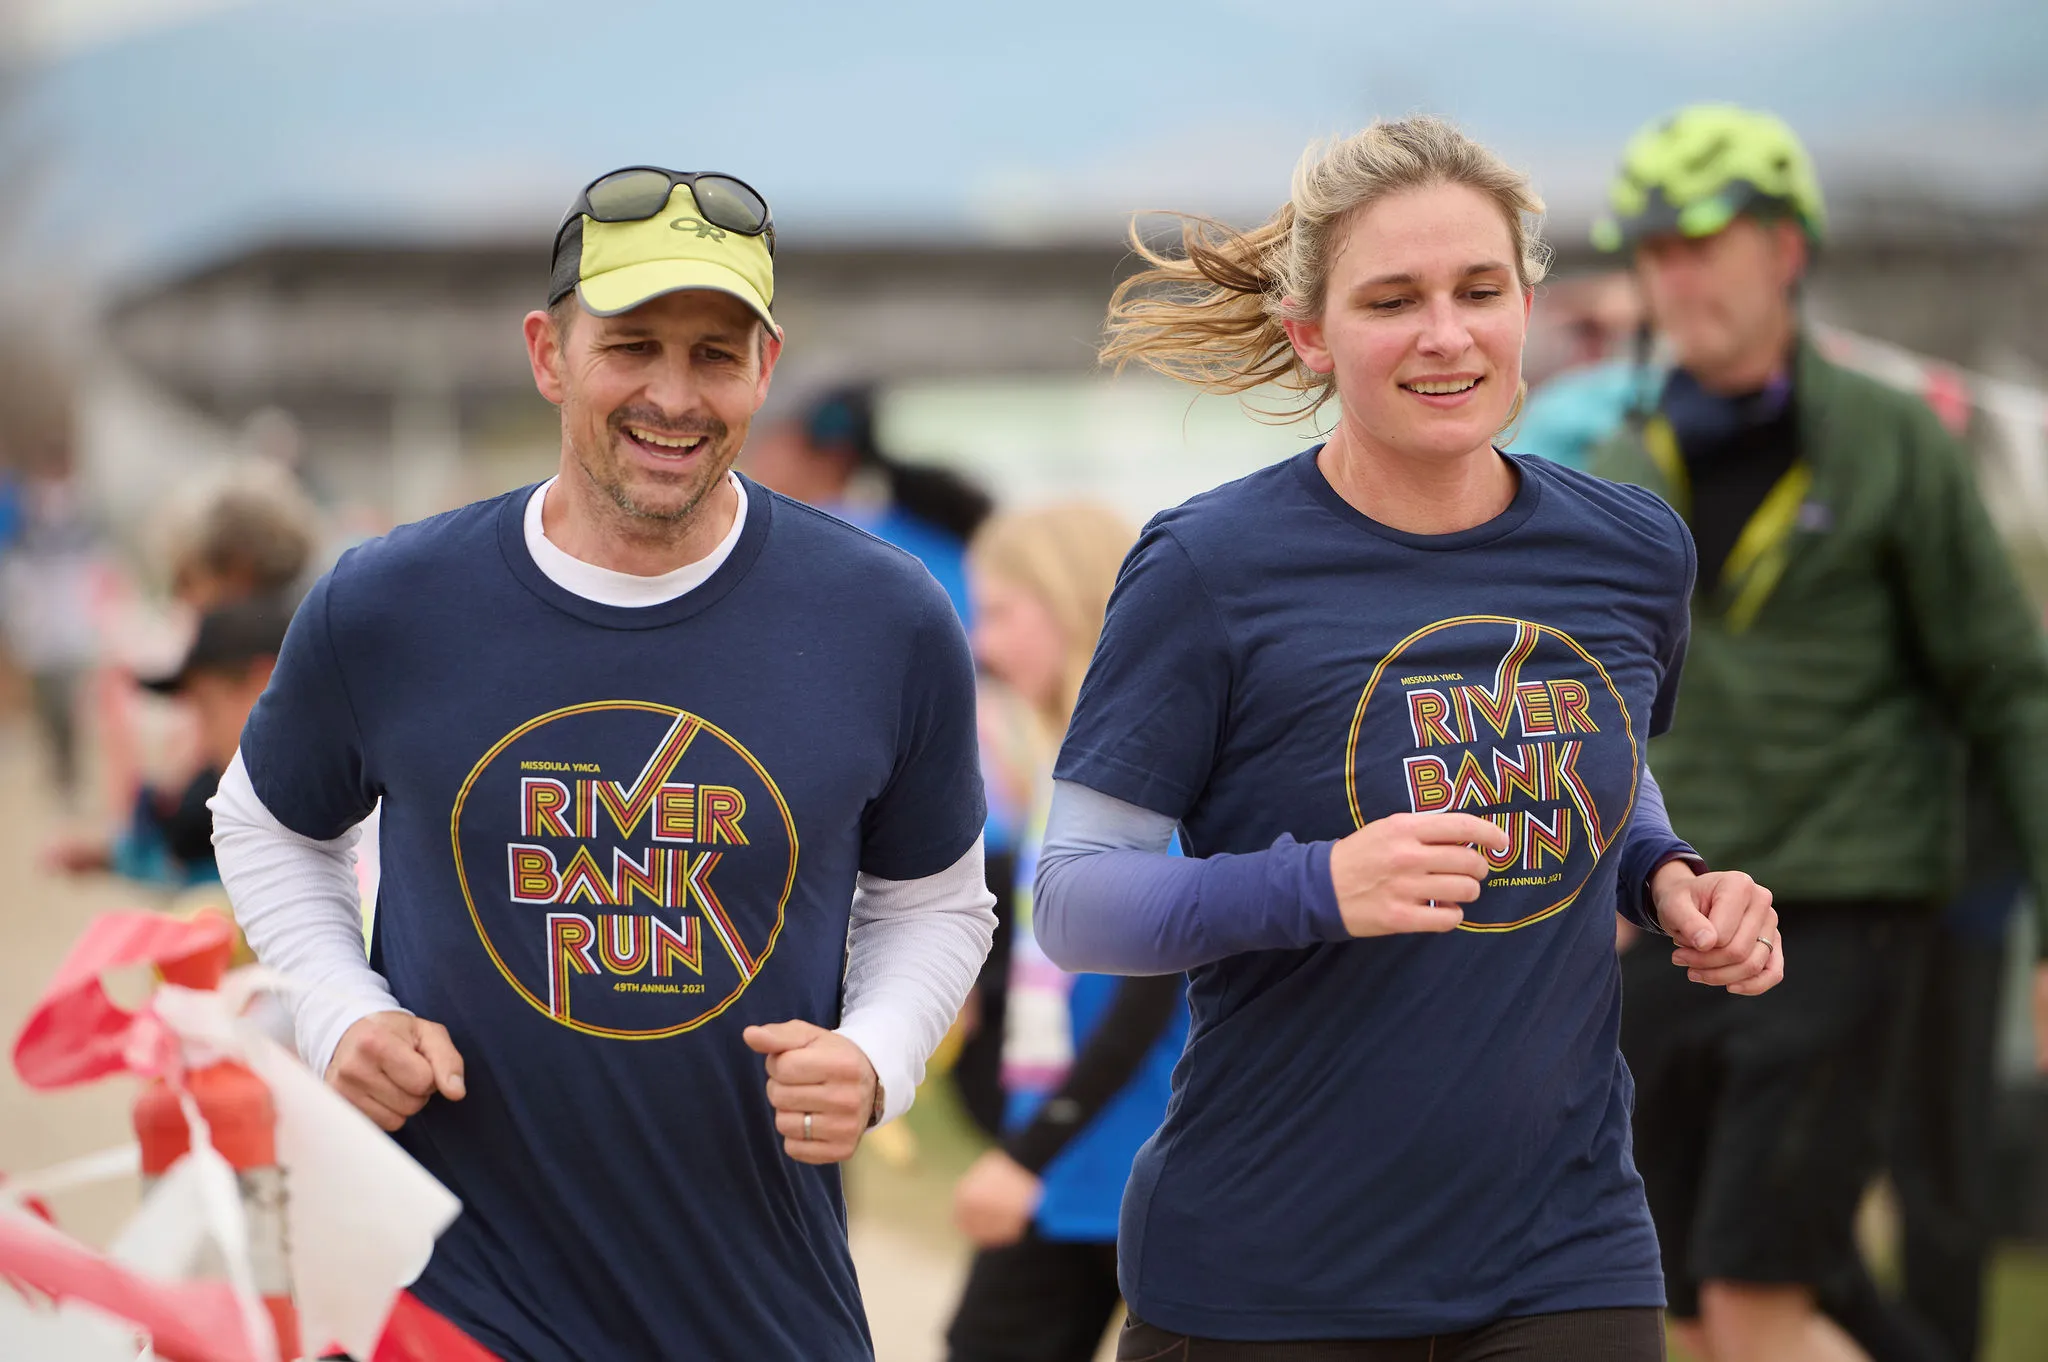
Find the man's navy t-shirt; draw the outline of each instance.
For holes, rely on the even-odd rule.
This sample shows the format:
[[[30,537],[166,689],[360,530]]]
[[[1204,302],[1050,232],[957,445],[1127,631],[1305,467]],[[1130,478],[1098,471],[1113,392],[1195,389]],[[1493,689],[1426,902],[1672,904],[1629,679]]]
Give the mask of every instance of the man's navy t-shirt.
[[[855,873],[910,880],[946,869],[971,848],[984,818],[975,742],[971,661],[948,598],[914,559],[866,534],[749,483],[747,521],[729,559],[701,586],[665,604],[630,609],[597,604],[559,588],[536,568],[522,537],[528,489],[411,526],[348,553],[304,602],[242,744],[254,790],[285,826],[314,839],[338,836],[384,799],[375,961],[406,1008],[446,1026],[466,1061],[466,1099],[429,1101],[396,1138],[464,1202],[415,1292],[510,1362],[585,1362],[599,1358],[865,1359],[872,1352],[847,1244],[839,1170],[788,1159],[765,1094],[764,1061],[741,1042],[743,1026],[795,1019],[837,1024]]]
[[[1618,847],[1645,768],[1645,740],[1666,723],[1687,633],[1693,555],[1683,524],[1653,495],[1512,455],[1520,487],[1501,516],[1455,535],[1415,536],[1369,521],[1332,490],[1309,451],[1157,516],[1126,563],[1056,774],[1180,820],[1192,855],[1261,851],[1281,836],[1327,841],[1396,812],[1462,810],[1496,818],[1511,836],[1462,929],[1233,956],[1192,972],[1193,1026],[1165,1124],[1139,1156],[1126,1194],[1120,1235],[1121,1279],[1132,1310],[1144,1321],[1194,1336],[1242,1339],[1399,1338],[1450,1331],[1517,1314],[1663,1304],[1658,1249],[1629,1145],[1632,1085],[1617,1048],[1620,996],[1614,944]]]

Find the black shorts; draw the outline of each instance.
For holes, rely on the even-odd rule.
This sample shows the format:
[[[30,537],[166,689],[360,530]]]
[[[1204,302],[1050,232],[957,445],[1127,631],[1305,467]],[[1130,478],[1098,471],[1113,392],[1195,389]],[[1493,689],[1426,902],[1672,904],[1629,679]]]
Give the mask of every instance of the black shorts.
[[[1743,997],[1691,982],[1670,960],[1670,941],[1642,936],[1623,958],[1622,1048],[1636,1082],[1634,1150],[1658,1233],[1671,1315],[1685,1319],[1698,1313],[1698,1286],[1704,1280],[1821,1286],[1855,1265],[1853,1229],[1857,1207],[1880,1162],[1880,1131],[1914,1001],[1917,960],[1935,919],[1927,905],[1895,902],[1778,905],[1788,965],[1784,981],[1763,996]]]
[[[956,1314],[947,1332],[949,1362],[1091,1362],[1120,1304],[1114,1243],[1053,1241],[1040,1238],[1034,1226],[1016,1245],[977,1252]]]
[[[1561,1312],[1513,1318],[1457,1333],[1407,1339],[1252,1342],[1203,1339],[1173,1333],[1129,1317],[1118,1342],[1117,1362],[1662,1362],[1666,1354],[1662,1311],[1655,1308],[1619,1308]]]

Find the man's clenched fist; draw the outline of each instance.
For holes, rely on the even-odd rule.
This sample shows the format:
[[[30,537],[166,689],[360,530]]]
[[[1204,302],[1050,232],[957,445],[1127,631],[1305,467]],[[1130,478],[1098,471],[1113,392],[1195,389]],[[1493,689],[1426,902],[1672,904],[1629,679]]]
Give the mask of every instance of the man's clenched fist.
[[[324,1080],[381,1128],[394,1133],[437,1092],[448,1100],[461,1100],[466,1093],[462,1059],[444,1027],[403,1012],[377,1012],[356,1022],[345,1032],[328,1067]]]
[[[814,1164],[838,1163],[852,1156],[875,1111],[878,1081],[873,1065],[857,1045],[840,1035],[804,1021],[747,1027],[742,1036],[748,1047],[766,1057],[767,1096],[775,1111],[776,1130],[784,1137],[786,1154],[797,1161]]]

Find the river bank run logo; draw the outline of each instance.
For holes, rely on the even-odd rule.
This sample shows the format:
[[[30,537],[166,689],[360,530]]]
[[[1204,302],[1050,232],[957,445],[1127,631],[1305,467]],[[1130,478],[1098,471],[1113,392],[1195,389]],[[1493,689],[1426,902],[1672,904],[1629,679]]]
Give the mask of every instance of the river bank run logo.
[[[1499,616],[1467,616],[1436,622],[1402,639],[1374,669],[1356,707],[1346,748],[1346,775],[1351,814],[1357,827],[1398,811],[1471,813],[1489,819],[1509,833],[1506,851],[1487,854],[1489,872],[1478,901],[1466,906],[1461,931],[1502,932],[1526,928],[1564,911],[1578,898],[1633,807],[1642,760],[1628,708],[1600,662],[1568,635],[1540,624]]]
[[[622,700],[575,705],[533,718],[498,741],[472,768],[455,801],[449,822],[457,877],[479,939],[502,977],[533,1008],[577,1033],[613,1039],[656,1039],[690,1031],[724,1012],[769,964],[796,876],[798,841],[792,813],[770,774],[737,739],[703,717],[660,703]]]

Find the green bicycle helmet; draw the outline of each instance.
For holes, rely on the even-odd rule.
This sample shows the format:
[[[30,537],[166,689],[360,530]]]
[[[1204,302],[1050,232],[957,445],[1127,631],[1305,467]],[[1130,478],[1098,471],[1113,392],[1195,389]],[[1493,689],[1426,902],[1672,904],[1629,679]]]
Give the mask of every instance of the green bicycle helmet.
[[[1604,251],[1619,251],[1651,235],[1674,232],[1693,238],[1715,235],[1741,214],[1795,217],[1816,245],[1825,233],[1825,208],[1809,156],[1791,130],[1774,115],[1725,104],[1699,104],[1688,107],[1639,131],[1626,147],[1620,171],[1609,192],[1609,212],[1597,219],[1592,230],[1593,245]]]

